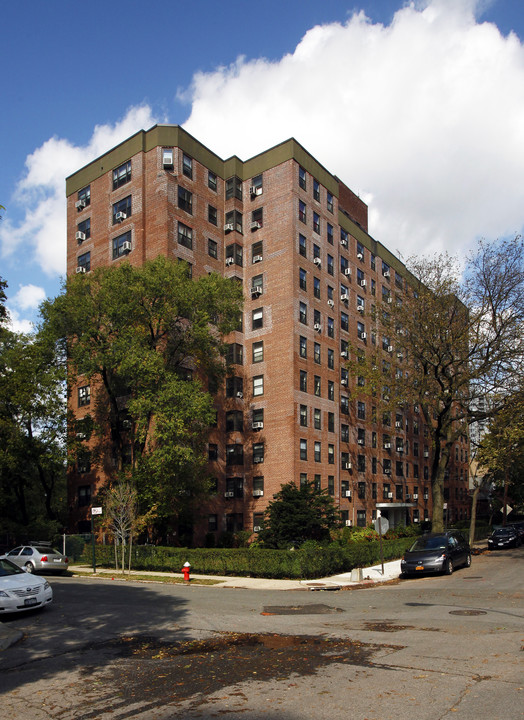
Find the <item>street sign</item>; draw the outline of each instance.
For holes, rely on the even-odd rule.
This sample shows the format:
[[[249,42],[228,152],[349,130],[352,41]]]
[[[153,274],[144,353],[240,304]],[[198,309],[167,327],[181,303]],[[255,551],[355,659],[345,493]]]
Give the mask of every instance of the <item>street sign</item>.
[[[102,513],[102,507],[92,507],[91,510],[91,514],[94,515],[101,515]]]
[[[374,525],[375,531],[380,534],[384,534],[388,531],[389,527],[389,520],[385,517],[381,516],[375,520]],[[380,526],[378,525],[380,521]]]

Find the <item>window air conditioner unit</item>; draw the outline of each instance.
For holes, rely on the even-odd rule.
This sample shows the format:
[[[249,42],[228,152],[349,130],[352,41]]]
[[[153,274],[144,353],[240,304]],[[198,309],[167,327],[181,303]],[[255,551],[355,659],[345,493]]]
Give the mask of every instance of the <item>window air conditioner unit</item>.
[[[348,380],[346,378],[342,378],[344,379],[341,379],[341,385],[346,386],[348,385]]]
[[[361,253],[357,253],[357,259],[362,260],[363,260],[363,254]]]
[[[224,232],[228,233],[229,232],[233,231],[234,227],[234,224],[232,223],[226,223],[224,226]]]
[[[411,499],[411,495],[408,493],[407,492],[405,497],[407,502],[408,501]]]
[[[365,287],[367,283],[366,279],[362,279],[360,282],[360,286],[363,287]]]
[[[361,314],[364,314],[364,306],[362,305],[358,305],[357,307],[357,311]]]
[[[225,261],[226,266],[230,266],[234,263],[234,259],[231,257],[227,257]]]
[[[393,346],[389,345],[387,348],[387,350],[390,354],[393,350]]]
[[[252,196],[257,196],[262,194],[262,190],[263,190],[261,186],[251,186],[249,189],[249,194]]]
[[[387,297],[387,302],[388,304],[392,304],[393,300],[394,299],[390,296]]]
[[[254,526],[253,528],[253,532],[257,533],[260,532],[261,528],[261,526]]]
[[[418,500],[418,493],[414,493],[413,495],[413,499],[416,500]]]
[[[348,302],[349,299],[349,295],[346,293],[341,293],[340,300],[343,302]]]
[[[330,299],[327,302],[328,306],[332,308],[334,307],[334,301]]]
[[[322,331],[321,330],[321,324],[319,323],[315,323],[314,326],[314,330],[318,332]]]
[[[86,207],[86,203],[85,199],[81,199],[75,202],[75,206],[78,211],[80,211]]]
[[[346,350],[342,350],[340,354],[342,358],[343,358],[347,359],[348,355],[348,352]]]
[[[80,440],[85,440],[86,438],[86,434],[82,432],[77,432],[76,434],[76,438]]]
[[[255,464],[259,464],[263,462],[263,458],[261,457],[254,457],[253,459],[253,463]]]
[[[321,258],[317,257],[313,259],[313,261],[316,266],[320,267],[321,265]]]
[[[227,498],[233,498],[234,496],[234,492],[232,491],[227,491],[224,493],[224,497]]]
[[[396,421],[395,423],[395,427],[400,429],[401,427],[402,429],[402,422],[400,421]]]
[[[391,447],[391,443],[389,442],[384,442],[383,447],[385,449],[390,449]]]
[[[132,424],[131,420],[126,419],[122,421],[122,428],[126,430],[130,430],[132,428]]]
[[[258,287],[252,287],[251,290],[251,297],[254,298],[258,298],[261,294],[262,291],[261,291],[260,287],[256,286]]]
[[[174,155],[172,150],[164,150],[163,153],[162,161],[163,165],[163,168],[172,168],[174,164]]]
[[[345,463],[345,469],[347,470],[351,470],[352,468],[352,463],[349,461]],[[348,492],[350,492],[349,490]]]
[[[348,490],[344,492],[344,496],[348,498],[352,497],[351,496],[351,490]]]
[[[350,267],[346,267],[344,271],[344,273],[346,276],[350,276],[351,274],[351,269]]]
[[[340,243],[343,247],[347,247],[348,246],[348,242],[347,239],[343,238],[341,238]]]
[[[349,527],[352,526],[352,520],[349,520],[349,519],[345,521],[345,525]]]
[[[240,399],[243,399],[243,392],[239,391],[236,393],[236,397]]]
[[[262,226],[260,222],[258,221],[252,221],[250,225],[250,229],[253,231],[261,228]]]
[[[121,246],[122,252],[130,252],[132,248],[131,243],[130,241],[124,241]]]
[[[398,352],[397,354],[397,358],[401,360],[403,359],[403,354],[402,352]],[[416,409],[415,412],[417,412]]]
[[[263,260],[263,256],[261,255],[257,255],[253,256],[253,263],[257,263],[262,261]]]
[[[123,221],[127,218],[127,214],[124,212],[117,212],[115,216],[115,220],[119,223]]]
[[[427,458],[429,457],[429,451],[424,451],[424,457]]]
[[[256,421],[252,423],[252,429],[254,430],[258,430],[263,429],[264,425],[265,424],[261,421]]]
[[[389,499],[393,499],[393,494],[394,493],[390,492],[387,494],[388,498]]]
[[[364,444],[364,439],[362,438],[358,438],[357,441],[358,444],[363,446]]]
[[[419,521],[419,519],[418,518],[414,518],[413,521],[414,523],[418,523]]]
[[[390,272],[387,270],[383,272],[383,277],[389,278],[390,276]]]
[[[81,231],[77,231],[75,235],[75,239],[80,243],[84,241],[86,239],[86,235],[85,233]]]
[[[86,268],[83,266],[77,266],[76,271],[77,274],[84,273],[86,272]]]
[[[391,469],[384,469],[384,474],[389,476],[390,474],[391,476]]]
[[[366,340],[367,336],[367,333],[365,332],[361,332],[360,337],[360,339],[365,340]]]

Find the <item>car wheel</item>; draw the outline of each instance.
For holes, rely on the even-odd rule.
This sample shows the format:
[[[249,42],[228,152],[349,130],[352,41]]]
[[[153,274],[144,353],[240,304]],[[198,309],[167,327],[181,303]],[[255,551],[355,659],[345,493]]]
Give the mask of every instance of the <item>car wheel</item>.
[[[444,568],[444,573],[447,575],[451,575],[453,572],[453,562],[450,557],[445,561]]]
[[[27,572],[29,573],[33,573],[34,571],[34,567],[32,563],[31,562],[27,562],[24,567]]]
[[[470,567],[471,565],[471,554],[468,553],[465,563],[465,567]]]

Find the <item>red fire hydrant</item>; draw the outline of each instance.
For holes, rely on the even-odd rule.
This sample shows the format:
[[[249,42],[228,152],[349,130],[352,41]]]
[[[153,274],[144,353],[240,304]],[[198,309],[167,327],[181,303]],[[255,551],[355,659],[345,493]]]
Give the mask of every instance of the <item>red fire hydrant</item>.
[[[184,577],[184,581],[186,585],[190,583],[190,567],[191,567],[189,562],[186,562],[183,567],[181,571]]]

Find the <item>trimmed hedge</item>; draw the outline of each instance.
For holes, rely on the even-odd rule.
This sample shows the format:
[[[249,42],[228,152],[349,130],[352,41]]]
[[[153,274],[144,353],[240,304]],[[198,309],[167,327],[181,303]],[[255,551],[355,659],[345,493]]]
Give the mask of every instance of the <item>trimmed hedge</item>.
[[[308,547],[296,550],[275,550],[252,548],[225,549],[205,548],[190,549],[152,546],[134,546],[132,552],[132,570],[161,571],[179,573],[184,563],[189,561],[193,573],[206,575],[245,576],[268,578],[308,579],[328,576],[350,571],[354,568],[371,566],[380,563],[380,547],[378,541],[351,544]],[[406,548],[412,544],[414,538],[402,538],[383,541],[384,562],[400,558]],[[114,547],[109,545],[96,545],[96,562],[99,567],[114,568]],[[86,547],[83,556],[84,563],[90,564],[92,560],[91,549]]]

